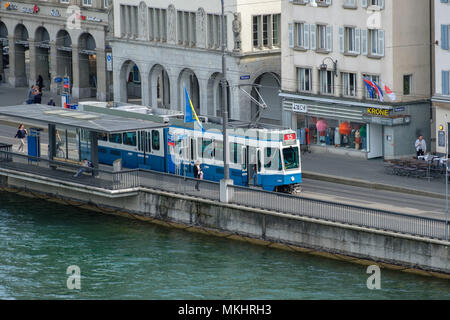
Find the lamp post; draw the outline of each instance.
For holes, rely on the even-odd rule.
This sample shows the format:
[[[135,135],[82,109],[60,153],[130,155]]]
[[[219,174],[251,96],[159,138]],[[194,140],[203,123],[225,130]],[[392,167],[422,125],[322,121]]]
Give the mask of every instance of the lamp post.
[[[226,70],[225,47],[226,43],[225,34],[225,21],[224,0],[221,0],[222,16],[221,15],[222,32],[221,36],[222,40],[222,77],[223,75],[222,82],[222,105],[223,111],[222,109],[223,125],[223,151],[224,173],[224,180],[229,180],[229,166],[227,154],[228,154],[228,142],[227,135],[226,131],[228,126],[228,120],[227,97],[227,91]]]
[[[446,151],[445,157],[446,179],[446,214],[445,233],[445,237],[447,241],[449,240],[448,229],[448,217],[449,213],[448,196],[448,153],[449,155],[448,148],[448,125],[447,114],[445,114],[445,133],[446,131],[445,140],[445,153]]]

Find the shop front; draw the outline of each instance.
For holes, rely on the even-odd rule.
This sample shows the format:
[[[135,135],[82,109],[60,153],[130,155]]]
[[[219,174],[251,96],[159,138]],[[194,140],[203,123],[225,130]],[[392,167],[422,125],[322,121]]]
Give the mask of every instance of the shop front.
[[[374,106],[362,103],[340,101],[328,99],[290,99],[285,97],[283,105],[285,125],[289,125],[293,129],[297,131],[303,150],[309,150],[315,152],[324,152],[368,159],[390,156],[396,153],[390,149],[394,144],[395,135],[402,136],[400,132],[412,130],[409,126],[411,119],[410,115],[405,114],[407,108],[396,108],[391,106],[379,105]],[[415,133],[411,133],[413,139]]]

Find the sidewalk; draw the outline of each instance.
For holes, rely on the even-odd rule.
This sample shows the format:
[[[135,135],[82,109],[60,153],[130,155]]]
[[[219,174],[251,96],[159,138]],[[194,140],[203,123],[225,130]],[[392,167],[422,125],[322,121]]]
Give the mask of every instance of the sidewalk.
[[[25,87],[15,88],[11,87],[9,84],[1,82],[0,87],[0,106],[19,105],[24,104],[27,99],[27,95],[29,90],[30,89]],[[46,105],[51,97],[55,101],[56,106],[61,106],[61,96],[56,94],[52,94],[48,89],[44,88],[41,103]],[[74,100],[73,103],[77,103]]]
[[[375,159],[369,160],[355,159],[350,157],[331,154],[313,153],[306,153],[302,155],[302,169],[304,178],[331,182],[362,187],[366,187],[404,193],[421,195],[445,199],[445,179],[430,179],[399,176],[389,174],[385,172],[383,159]]]

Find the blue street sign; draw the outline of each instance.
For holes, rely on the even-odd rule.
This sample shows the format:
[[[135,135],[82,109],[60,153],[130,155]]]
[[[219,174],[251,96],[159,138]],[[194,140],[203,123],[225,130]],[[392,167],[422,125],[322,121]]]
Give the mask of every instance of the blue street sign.
[[[54,80],[55,83],[59,83],[62,82],[62,78],[60,77],[55,77]]]
[[[395,109],[394,107],[394,112],[400,112],[405,111],[405,107],[396,107]]]
[[[244,76],[240,76],[240,80],[249,80],[250,79],[250,75],[242,75]]]

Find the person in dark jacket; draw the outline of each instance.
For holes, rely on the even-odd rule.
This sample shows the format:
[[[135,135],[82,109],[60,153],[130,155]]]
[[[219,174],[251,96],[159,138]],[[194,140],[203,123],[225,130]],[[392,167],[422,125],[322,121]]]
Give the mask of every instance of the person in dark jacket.
[[[204,179],[203,178],[203,172],[201,168],[200,163],[198,160],[195,164],[193,171],[194,177],[194,178],[198,179],[196,183],[195,188],[197,191],[201,191],[199,189],[200,180]]]
[[[42,94],[38,87],[37,88],[37,89],[34,96],[34,103],[39,104],[41,103],[42,98]]]
[[[56,106],[55,102],[54,102],[53,98],[50,98],[49,102],[48,103],[49,106]]]
[[[23,152],[24,144],[25,146],[24,139],[26,136],[28,134],[26,129],[25,129],[23,124],[20,124],[18,128],[18,130],[15,136],[15,138],[21,139],[20,140],[20,144],[17,151],[19,152]]]
[[[36,85],[38,88],[39,92],[42,92],[42,88],[44,87],[43,83],[43,79],[41,75],[39,75],[36,81]]]

